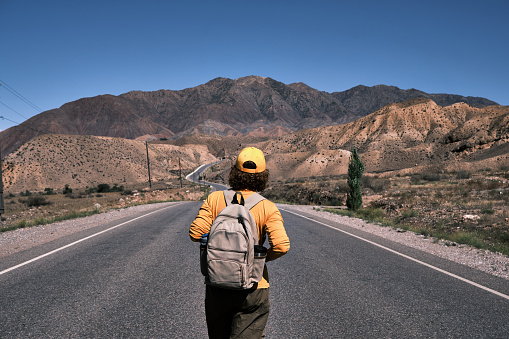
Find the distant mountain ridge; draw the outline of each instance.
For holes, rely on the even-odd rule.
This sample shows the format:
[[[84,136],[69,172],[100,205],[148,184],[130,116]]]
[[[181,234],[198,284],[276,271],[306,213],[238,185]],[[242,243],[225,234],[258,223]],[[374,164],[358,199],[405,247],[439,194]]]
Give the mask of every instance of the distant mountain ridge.
[[[465,97],[460,95],[448,94],[430,94],[414,89],[403,90],[394,86],[378,85],[371,87],[360,85],[345,91],[332,93],[344,106],[348,110],[353,114],[363,116],[367,115],[389,104],[398,103],[417,98],[425,98],[433,100],[438,105],[444,107],[460,102],[464,102],[470,106],[479,108],[498,104],[490,100],[484,98],[471,96]]]
[[[149,92],[133,91],[118,96],[102,95],[66,103],[62,107],[41,113],[19,125],[0,133],[0,143],[3,156],[15,150],[35,136],[48,133],[61,134],[106,136],[133,139],[149,136],[160,138],[176,139],[190,134],[233,135],[250,134],[260,136],[279,136],[296,130],[347,123],[367,115],[386,105],[420,97],[431,99],[441,106],[447,106],[461,101],[475,108],[498,104],[488,99],[447,94],[428,94],[414,89],[402,90],[393,86],[380,85],[372,87],[358,86],[346,91],[330,93],[314,89],[302,83],[284,84],[273,79],[256,76],[249,76],[237,79],[217,78],[198,86],[177,91],[163,90]]]

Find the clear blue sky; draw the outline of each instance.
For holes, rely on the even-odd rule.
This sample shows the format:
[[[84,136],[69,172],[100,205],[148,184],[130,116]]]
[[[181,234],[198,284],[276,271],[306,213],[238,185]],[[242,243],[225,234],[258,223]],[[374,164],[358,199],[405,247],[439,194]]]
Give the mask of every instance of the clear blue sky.
[[[371,86],[379,84],[393,85],[403,89],[415,88],[430,93],[445,93],[484,97],[509,106],[509,0],[373,1],[279,1],[275,0],[239,1],[167,1],[108,1],[0,0],[0,80],[43,111],[59,107],[70,101],[103,94],[117,95],[133,90],[152,91],[162,89],[178,90],[199,85],[217,77],[237,78],[250,75],[268,76],[284,83],[302,82],[316,89],[329,92],[343,91],[360,84]],[[13,95],[5,86],[0,86],[0,115],[18,123],[40,112]],[[14,125],[11,121],[0,119],[0,131]]]

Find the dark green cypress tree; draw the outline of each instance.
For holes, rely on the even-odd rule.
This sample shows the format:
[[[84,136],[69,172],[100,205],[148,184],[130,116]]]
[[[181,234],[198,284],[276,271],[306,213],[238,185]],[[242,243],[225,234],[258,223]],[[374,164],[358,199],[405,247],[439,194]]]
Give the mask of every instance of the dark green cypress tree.
[[[346,204],[349,210],[355,211],[359,209],[362,205],[361,179],[364,169],[364,165],[360,159],[359,155],[356,149],[354,148],[351,153],[351,155],[348,170],[348,178],[347,183],[349,187],[349,192],[347,193],[347,197]]]

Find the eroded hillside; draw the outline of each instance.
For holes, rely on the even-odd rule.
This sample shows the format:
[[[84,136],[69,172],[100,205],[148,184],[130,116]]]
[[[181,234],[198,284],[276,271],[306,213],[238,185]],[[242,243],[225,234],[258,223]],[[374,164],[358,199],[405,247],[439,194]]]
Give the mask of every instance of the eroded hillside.
[[[102,183],[125,185],[148,181],[146,142],[118,138],[106,137],[64,135],[44,135],[35,138],[23,145],[17,151],[10,154],[3,160],[3,171],[4,191],[9,192],[17,192],[28,189],[62,188],[67,184],[74,188],[92,186]],[[190,170],[203,163],[213,162],[217,159],[209,153],[205,145],[188,145],[184,147],[160,144],[149,144],[148,149],[151,173],[151,179],[155,181],[175,178],[179,169],[179,158],[182,170]]]
[[[305,150],[326,151],[337,150],[338,154],[356,147],[359,150],[369,172],[404,171],[418,171],[433,166],[448,170],[494,168],[509,166],[509,107],[499,106],[491,106],[483,108],[475,108],[461,102],[444,108],[427,99],[416,99],[402,103],[389,105],[365,117],[348,124],[331,126],[299,131],[267,142],[263,146],[265,152],[271,155],[298,152]]]

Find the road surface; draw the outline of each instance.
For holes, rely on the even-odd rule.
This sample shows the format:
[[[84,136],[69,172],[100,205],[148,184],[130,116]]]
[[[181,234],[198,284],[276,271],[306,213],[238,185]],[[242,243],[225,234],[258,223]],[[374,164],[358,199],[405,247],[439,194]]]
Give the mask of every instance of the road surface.
[[[199,272],[198,244],[190,241],[187,229],[200,208],[201,202],[169,203],[163,209],[133,218],[108,223],[2,259],[0,263],[0,338],[92,338],[207,338],[203,306],[204,294],[203,280]],[[509,332],[509,285],[506,280],[496,278],[403,246],[324,220],[315,221],[281,209],[292,248],[287,255],[268,264],[271,287],[271,314],[267,328],[267,338],[505,338]],[[401,253],[454,274],[449,275],[397,254]],[[479,288],[475,284],[486,286],[489,290]]]

